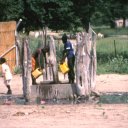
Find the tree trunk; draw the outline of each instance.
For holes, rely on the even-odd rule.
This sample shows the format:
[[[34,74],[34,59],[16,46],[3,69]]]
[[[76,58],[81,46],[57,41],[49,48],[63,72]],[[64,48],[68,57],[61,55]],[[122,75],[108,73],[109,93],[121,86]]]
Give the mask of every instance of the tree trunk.
[[[22,70],[22,77],[23,91],[23,95],[26,101],[29,101],[30,99],[30,86],[32,82],[31,81],[31,66],[32,68],[31,61],[31,52],[29,46],[28,40],[27,39],[23,39],[23,41],[21,44],[19,38],[17,38],[16,41],[16,45],[19,53],[20,63]]]
[[[45,26],[42,31],[42,48],[46,48],[44,47],[48,46],[47,41],[47,30],[48,30],[47,26]],[[46,71],[43,76],[43,80],[48,80],[49,78],[49,68],[47,66],[47,55],[46,53],[44,57],[46,59],[44,60],[45,66],[45,71]]]
[[[50,36],[50,41],[49,46],[50,50],[49,53],[50,51],[49,58],[49,62],[51,65],[53,76],[53,81],[54,83],[58,83],[59,79],[58,81],[58,69],[57,65],[56,52],[55,42],[52,36]]]
[[[30,99],[30,92],[31,78],[31,54],[28,43],[28,40],[24,39],[23,44],[23,63],[22,61],[23,67],[22,65],[23,69],[22,73],[23,85],[23,94],[24,96],[26,101],[29,101]]]
[[[76,83],[77,91],[78,95],[82,95],[86,96],[90,95],[91,91],[91,90],[95,88],[95,83],[96,67],[96,43],[95,39],[96,40],[95,36],[97,35],[93,34],[92,29],[89,29],[89,33],[85,32],[81,33],[81,36],[79,33],[77,36],[77,48],[76,53],[77,51],[76,56]]]

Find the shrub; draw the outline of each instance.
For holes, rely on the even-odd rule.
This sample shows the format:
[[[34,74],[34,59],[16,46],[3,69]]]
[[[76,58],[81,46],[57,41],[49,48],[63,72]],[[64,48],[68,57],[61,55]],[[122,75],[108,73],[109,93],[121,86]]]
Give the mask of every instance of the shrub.
[[[117,73],[124,74],[128,73],[128,65],[127,67],[128,63],[128,59],[124,59],[123,56],[121,56],[117,55],[117,57],[109,58],[108,57],[108,62],[106,63],[99,63],[97,69],[97,74],[101,74],[112,73]]]
[[[21,66],[20,68],[19,66],[14,68],[14,73],[17,74],[21,74],[22,72]]]
[[[109,60],[109,67],[110,71],[117,73],[128,73],[128,65],[127,67],[128,63],[128,59],[124,59],[123,56],[117,56],[117,57]]]

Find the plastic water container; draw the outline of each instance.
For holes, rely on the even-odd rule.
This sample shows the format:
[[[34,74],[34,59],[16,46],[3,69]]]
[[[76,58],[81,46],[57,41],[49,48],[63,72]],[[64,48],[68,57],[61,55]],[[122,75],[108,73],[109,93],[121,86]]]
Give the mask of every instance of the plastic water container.
[[[65,61],[63,64],[59,64],[60,71],[64,74],[68,73],[69,69],[67,63]]]
[[[39,76],[43,74],[42,70],[38,68],[36,69],[32,72],[32,74],[34,78],[38,78]]]

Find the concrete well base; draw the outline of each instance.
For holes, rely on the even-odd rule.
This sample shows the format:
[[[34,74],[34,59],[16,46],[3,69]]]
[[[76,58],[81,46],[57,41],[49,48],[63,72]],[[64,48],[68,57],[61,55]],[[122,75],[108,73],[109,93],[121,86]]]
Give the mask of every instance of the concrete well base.
[[[76,85],[74,84],[69,84],[65,83],[57,84],[50,83],[46,82],[48,83],[41,83],[37,85],[32,85],[31,88],[31,96],[37,98],[35,97],[39,97],[43,99],[54,99],[52,98],[62,99],[69,98],[75,95],[76,95]]]

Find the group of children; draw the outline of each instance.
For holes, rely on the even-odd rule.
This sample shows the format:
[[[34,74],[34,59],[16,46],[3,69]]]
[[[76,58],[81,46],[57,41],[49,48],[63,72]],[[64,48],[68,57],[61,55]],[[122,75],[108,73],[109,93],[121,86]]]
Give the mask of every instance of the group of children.
[[[62,61],[64,61],[67,56],[69,70],[68,75],[69,83],[74,83],[75,77],[74,69],[75,59],[74,51],[72,46],[71,42],[67,40],[67,37],[65,33],[62,37],[62,41],[64,45],[64,47]],[[7,89],[7,94],[12,94],[11,86],[12,74],[8,64],[7,63],[7,62],[5,58],[0,58],[0,62],[2,69],[2,75],[4,78],[4,82],[8,90]],[[46,54],[44,53],[49,52],[49,48],[47,46],[46,48],[40,49],[37,50],[32,56],[32,71],[36,69],[39,65],[40,62],[39,61],[40,55],[42,52],[44,57],[45,55]],[[36,80],[32,75],[32,84],[36,84]],[[44,58],[46,59],[45,56]]]

